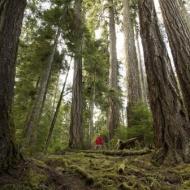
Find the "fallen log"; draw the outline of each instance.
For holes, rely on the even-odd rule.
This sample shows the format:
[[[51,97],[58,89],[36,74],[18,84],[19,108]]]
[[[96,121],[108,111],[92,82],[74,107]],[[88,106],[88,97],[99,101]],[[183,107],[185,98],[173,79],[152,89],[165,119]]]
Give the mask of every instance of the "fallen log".
[[[147,148],[140,150],[109,150],[105,151],[107,150],[102,151],[86,150],[85,150],[81,152],[90,153],[94,153],[107,155],[112,156],[132,156],[139,155],[143,155],[151,153],[151,150]]]
[[[139,135],[137,136],[136,136],[125,141],[118,139],[118,141],[116,145],[116,149],[121,150],[135,148],[133,147],[140,146],[141,148],[145,147],[145,142],[144,135]]]

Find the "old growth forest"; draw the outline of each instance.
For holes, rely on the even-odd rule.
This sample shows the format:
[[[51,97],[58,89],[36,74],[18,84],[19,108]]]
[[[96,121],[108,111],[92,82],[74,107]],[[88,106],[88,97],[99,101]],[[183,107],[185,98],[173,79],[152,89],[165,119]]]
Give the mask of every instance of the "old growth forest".
[[[190,190],[190,0],[0,0],[0,190]]]

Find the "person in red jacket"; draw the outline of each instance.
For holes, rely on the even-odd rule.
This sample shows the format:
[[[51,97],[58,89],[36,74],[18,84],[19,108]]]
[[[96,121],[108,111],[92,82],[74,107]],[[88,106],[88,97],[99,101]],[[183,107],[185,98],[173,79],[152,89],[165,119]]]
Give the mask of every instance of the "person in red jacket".
[[[98,149],[102,149],[104,145],[104,138],[100,135],[98,136],[97,137],[95,141],[96,147],[94,148]]]

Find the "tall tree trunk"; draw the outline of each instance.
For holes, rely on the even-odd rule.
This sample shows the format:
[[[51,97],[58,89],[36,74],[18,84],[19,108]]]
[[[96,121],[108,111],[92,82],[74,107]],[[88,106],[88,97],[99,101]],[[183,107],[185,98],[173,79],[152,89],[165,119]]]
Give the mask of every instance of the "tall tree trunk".
[[[133,107],[139,103],[142,102],[142,90],[140,80],[140,71],[139,71],[137,55],[135,44],[134,29],[134,19],[130,9],[130,0],[125,0],[123,1],[124,9],[123,13],[124,19],[124,25],[125,45],[125,54],[126,60],[125,60],[127,68],[127,78],[128,102],[127,111],[128,123],[128,127],[131,127],[132,111]]]
[[[93,82],[92,86],[93,85],[91,89],[91,96],[89,104],[90,114],[89,130],[89,145],[91,145],[92,138],[94,133],[94,109],[95,105],[96,89],[96,85],[95,87],[96,83],[96,70],[93,77]]]
[[[140,35],[138,26],[136,26],[136,35],[137,51],[139,59],[139,68],[140,78],[142,93],[142,99],[145,104],[148,104],[147,95],[147,84],[146,73],[143,68],[144,66],[144,61],[142,55],[143,57],[142,52],[140,46],[141,46]]]
[[[12,103],[14,91],[15,74],[15,70],[16,66],[15,64],[17,55],[18,43],[19,38],[22,24],[24,10],[26,5],[26,0],[1,0],[0,3],[0,111],[0,167],[0,171],[6,169],[10,166],[15,162],[18,155],[14,145],[14,126],[12,112]]]
[[[118,64],[116,46],[116,36],[115,21],[114,8],[113,4],[113,0],[108,0],[108,4],[109,8],[108,10],[109,16],[109,36],[110,42],[109,53],[110,61],[109,59],[110,64],[109,73],[109,85],[110,91],[114,92],[113,95],[110,95],[109,100],[108,119],[108,123],[109,135],[110,139],[113,137],[115,129],[118,127],[119,123],[119,107],[118,102],[116,97],[114,97],[114,93],[117,93],[118,91]]]
[[[141,32],[144,50],[145,63],[147,74],[150,103],[150,104],[153,115],[153,123],[155,131],[156,139],[156,144],[159,151],[155,155],[155,159],[157,163],[162,163],[166,159],[176,163],[183,161],[188,163],[190,160],[190,127],[188,119],[183,109],[182,102],[176,90],[177,86],[171,71],[169,70],[170,66],[170,60],[163,40],[160,32],[157,19],[154,5],[152,0],[139,0],[139,5]]]
[[[52,97],[50,101],[52,102],[52,107],[51,105],[52,109],[52,113],[53,115],[56,108],[57,104],[56,105],[57,97],[57,96],[59,92],[59,85],[60,79],[59,81],[60,77],[60,73],[62,72],[58,72],[57,78],[56,79],[56,83],[54,87],[54,88],[53,92],[54,90],[54,95]]]
[[[163,14],[164,21],[169,40],[170,45],[172,52],[176,69],[177,74],[179,79],[179,82],[181,86],[182,92],[184,99],[185,105],[188,111],[189,117],[190,119],[190,31],[186,22],[184,21],[183,17],[176,0],[160,0],[161,9]]]
[[[72,94],[71,117],[70,130],[70,134],[69,147],[72,148],[81,148],[83,145],[83,138],[82,117],[82,10],[82,0],[75,0],[75,14],[76,16],[75,21],[76,19],[75,30],[76,40],[75,44],[74,69],[73,83]]]
[[[27,145],[35,145],[36,141],[36,129],[39,123],[39,122],[43,108],[47,92],[48,84],[49,84],[49,80],[51,76],[51,72],[53,63],[58,41],[59,35],[60,37],[60,33],[59,28],[56,33],[53,48],[51,54],[48,60],[46,68],[43,70],[41,78],[39,84],[39,86],[35,100],[27,122],[26,123],[25,129],[25,133],[24,135],[27,141]]]
[[[51,120],[50,128],[48,134],[48,136],[46,142],[44,151],[47,152],[48,147],[52,136],[53,132],[56,122],[58,114],[59,113],[62,101],[65,90],[65,88],[67,81],[68,75],[70,70],[70,66],[65,77],[65,79],[62,89],[59,99],[57,104],[56,109],[53,115],[52,122]]]

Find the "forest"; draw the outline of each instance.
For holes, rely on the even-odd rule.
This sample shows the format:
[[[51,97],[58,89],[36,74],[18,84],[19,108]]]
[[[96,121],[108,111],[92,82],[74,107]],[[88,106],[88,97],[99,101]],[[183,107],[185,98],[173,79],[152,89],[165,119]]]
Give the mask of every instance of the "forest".
[[[185,0],[20,0],[0,0],[0,190],[190,190],[190,0]]]

